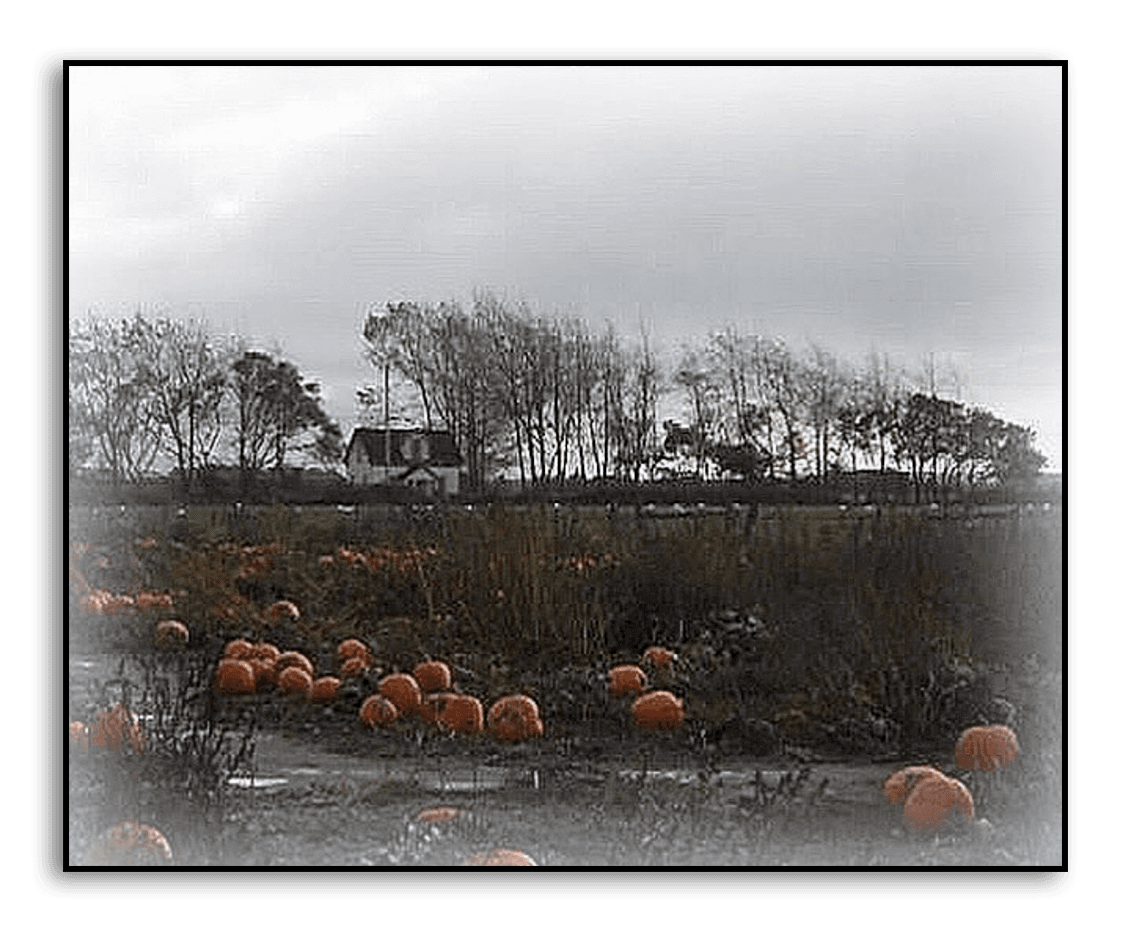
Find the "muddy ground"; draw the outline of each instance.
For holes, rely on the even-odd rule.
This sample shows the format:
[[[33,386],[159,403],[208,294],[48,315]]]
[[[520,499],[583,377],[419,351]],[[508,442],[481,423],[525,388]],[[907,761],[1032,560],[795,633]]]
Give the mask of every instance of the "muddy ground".
[[[538,866],[1056,866],[1061,864],[1061,795],[1034,772],[1056,756],[1029,754],[991,788],[966,774],[975,793],[979,823],[924,835],[905,831],[901,809],[884,801],[882,781],[910,759],[842,759],[794,748],[772,758],[754,758],[739,753],[697,752],[678,739],[625,733],[612,739],[554,738],[505,748],[487,740],[447,739],[412,731],[367,732],[328,710],[295,716],[254,732],[254,760],[228,787],[212,818],[142,808],[135,815],[164,828],[178,864],[196,866],[458,866],[474,854],[502,847],[525,852]],[[109,806],[97,780],[97,761],[71,754],[69,860],[77,865],[98,832],[127,807]],[[112,657],[72,658],[72,701],[111,668]],[[440,805],[461,811],[455,820],[437,824],[415,822],[417,812]],[[949,773],[955,773],[952,754],[918,755]]]

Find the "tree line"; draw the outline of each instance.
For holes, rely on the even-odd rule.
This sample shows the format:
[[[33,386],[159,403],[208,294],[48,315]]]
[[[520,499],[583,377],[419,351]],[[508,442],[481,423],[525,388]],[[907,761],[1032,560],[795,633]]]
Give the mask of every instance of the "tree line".
[[[687,479],[741,479],[749,483],[826,482],[856,470],[903,473],[916,486],[987,487],[1026,481],[1036,475],[1047,460],[1036,451],[1033,430],[1000,419],[988,410],[939,396],[875,351],[859,366],[812,344],[799,354],[783,342],[731,327],[687,343],[675,357],[663,362],[645,335],[629,344],[609,326],[596,333],[581,318],[537,315],[530,307],[481,290],[470,303],[399,301],[371,307],[362,326],[362,340],[377,372],[394,375],[417,424],[451,431],[467,465],[467,486],[477,491],[506,474],[527,487],[595,481],[640,483],[681,475]],[[112,321],[90,317],[71,325],[69,357],[69,457],[71,469],[99,468],[115,483],[138,483],[164,457],[185,484],[200,480],[216,465],[233,464],[246,474],[283,469],[296,455],[329,467],[341,464],[343,433],[322,408],[319,384],[305,380],[295,364],[251,348],[240,338],[213,338],[202,323],[146,318],[140,314]],[[379,382],[357,389],[361,423],[381,424],[388,396]],[[658,421],[661,397],[682,399],[684,421]]]
[[[524,303],[508,303],[488,292],[477,292],[468,307],[458,302],[392,302],[370,309],[362,331],[370,360],[378,370],[388,368],[411,387],[424,425],[451,430],[467,462],[470,486],[480,488],[504,469],[517,474],[522,485],[611,479],[635,482],[655,479],[681,465],[692,478],[739,477],[749,482],[827,482],[839,474],[863,469],[904,472],[916,486],[996,486],[1033,478],[1047,460],[1035,450],[1035,431],[1000,419],[986,409],[943,398],[921,387],[877,352],[858,367],[813,344],[799,355],[783,342],[729,327],[687,345],[667,368],[644,337],[629,346],[609,327],[595,335],[580,318],[538,316]],[[684,400],[685,422],[657,422],[660,397],[675,392]],[[358,391],[361,404],[374,406],[384,394],[372,385]]]
[[[69,461],[71,473],[90,467],[104,472],[113,484],[138,483],[148,475],[160,458],[166,458],[183,484],[196,483],[221,462],[229,461],[249,476],[264,470],[282,471],[290,454],[302,453],[328,466],[341,461],[342,432],[322,408],[319,384],[304,380],[295,364],[252,349],[240,338],[213,338],[202,323],[146,318],[139,312],[131,318],[108,320],[90,317],[70,325],[68,368],[69,402]]]

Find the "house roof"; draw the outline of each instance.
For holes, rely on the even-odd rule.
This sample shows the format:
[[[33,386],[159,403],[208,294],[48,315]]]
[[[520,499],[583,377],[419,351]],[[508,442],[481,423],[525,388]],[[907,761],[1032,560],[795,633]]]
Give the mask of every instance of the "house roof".
[[[411,465],[404,455],[408,451],[402,447],[411,438],[422,435],[427,437],[429,455],[426,461],[413,462],[412,466],[449,467],[462,467],[463,461],[450,431],[395,428],[388,430],[390,466],[405,467]],[[385,466],[386,430],[381,428],[356,428],[345,451],[345,461],[349,461],[350,455],[355,446],[363,447],[370,466]]]

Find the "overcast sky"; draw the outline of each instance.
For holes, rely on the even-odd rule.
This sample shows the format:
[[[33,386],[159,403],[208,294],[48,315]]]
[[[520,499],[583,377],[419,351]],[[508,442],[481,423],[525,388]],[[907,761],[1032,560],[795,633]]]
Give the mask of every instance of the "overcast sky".
[[[367,306],[394,300],[466,300],[483,287],[544,312],[583,316],[599,331],[607,319],[628,339],[645,326],[663,351],[732,323],[750,332],[782,337],[799,353],[810,340],[852,362],[875,349],[915,372],[933,355],[939,392],[987,406],[1004,418],[1034,427],[1051,469],[1060,469],[1062,441],[1061,72],[1057,67],[798,66],[778,67],[347,67],[227,66],[73,67],[70,72],[70,315],[149,313],[201,319],[287,357],[324,386],[328,408],[348,435],[355,423],[354,388],[374,378],[361,353],[360,330]]]

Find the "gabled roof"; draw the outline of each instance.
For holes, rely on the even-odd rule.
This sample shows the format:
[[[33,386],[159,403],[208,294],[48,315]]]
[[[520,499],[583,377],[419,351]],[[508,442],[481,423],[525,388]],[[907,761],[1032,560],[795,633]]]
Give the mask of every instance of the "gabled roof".
[[[395,428],[388,430],[389,455],[389,465],[395,467],[419,466],[440,467],[461,467],[464,463],[450,431]],[[345,461],[349,461],[351,451],[356,446],[363,447],[370,466],[385,467],[386,439],[386,430],[381,428],[356,428],[345,451]],[[425,436],[428,441],[428,458],[424,461],[416,461],[411,465],[405,456],[407,450],[403,446],[409,439],[418,436]]]

